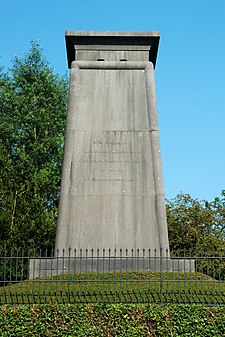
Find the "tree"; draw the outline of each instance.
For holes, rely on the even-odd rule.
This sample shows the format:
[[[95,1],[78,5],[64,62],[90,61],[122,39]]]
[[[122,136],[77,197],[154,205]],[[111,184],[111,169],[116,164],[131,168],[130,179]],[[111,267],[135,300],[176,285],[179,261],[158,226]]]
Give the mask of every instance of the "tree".
[[[68,82],[66,77],[55,75],[46,60],[38,43],[32,42],[30,51],[21,59],[16,56],[11,70],[6,72],[1,69],[0,74],[0,176],[0,224],[1,228],[0,241],[1,247],[9,249],[16,247],[38,247],[46,250],[54,241],[61,172],[64,134],[66,118]]]
[[[167,202],[167,216],[170,248],[177,255],[186,251],[190,256],[194,254],[202,254],[209,251],[220,251],[224,249],[225,245],[225,191],[222,191],[222,198],[215,198],[212,202],[195,200],[188,194],[179,194],[173,199]]]
[[[220,280],[225,278],[225,250],[225,191],[222,191],[222,198],[215,198],[212,202],[195,200],[188,194],[179,194],[173,199],[167,202],[167,214],[169,238],[171,253],[172,256],[178,256],[182,257],[187,256],[194,258],[196,271],[210,275],[212,278]]]

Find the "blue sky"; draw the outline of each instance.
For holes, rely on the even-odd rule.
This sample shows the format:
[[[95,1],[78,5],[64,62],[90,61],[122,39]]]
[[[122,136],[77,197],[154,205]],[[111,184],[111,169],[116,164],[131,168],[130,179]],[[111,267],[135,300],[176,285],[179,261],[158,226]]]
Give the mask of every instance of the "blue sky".
[[[41,0],[37,1],[27,0],[1,1],[0,22],[0,66],[9,67],[14,56],[22,57],[29,49],[31,40],[39,40],[50,64],[57,73],[64,74],[67,70],[67,66],[64,37],[64,30],[95,30],[160,31],[161,37],[155,74],[158,106],[162,158],[166,197],[170,199],[180,192],[189,193],[192,197],[200,199],[210,200],[219,195],[225,187],[225,37],[225,0],[143,0],[115,1],[89,0],[84,1],[60,0]]]

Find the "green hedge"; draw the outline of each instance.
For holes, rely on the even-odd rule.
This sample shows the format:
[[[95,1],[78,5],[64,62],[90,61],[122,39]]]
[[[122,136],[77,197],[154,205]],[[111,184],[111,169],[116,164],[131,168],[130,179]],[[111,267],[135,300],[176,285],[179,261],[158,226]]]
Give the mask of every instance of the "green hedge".
[[[225,307],[206,307],[194,305],[170,305],[164,306],[148,305],[96,304],[91,304],[87,305],[50,305],[18,306],[14,307],[10,306],[1,306],[0,311],[0,337],[24,337],[29,336],[36,337],[58,336],[83,337],[87,336],[106,337],[111,337],[115,336],[122,337],[134,337],[138,336],[153,337],[161,336],[166,337],[186,336],[197,337],[220,337],[225,336]]]

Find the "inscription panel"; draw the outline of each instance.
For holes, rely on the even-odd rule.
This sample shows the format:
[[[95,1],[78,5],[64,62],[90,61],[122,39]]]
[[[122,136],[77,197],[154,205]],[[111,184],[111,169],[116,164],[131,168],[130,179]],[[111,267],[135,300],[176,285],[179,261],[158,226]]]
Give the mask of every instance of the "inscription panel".
[[[149,132],[109,131],[95,132],[85,131],[75,133],[74,142],[75,140],[74,149],[71,165],[71,178],[70,194],[74,195],[81,194],[136,194],[140,195],[147,194],[154,195],[154,186],[152,168],[150,137]]]

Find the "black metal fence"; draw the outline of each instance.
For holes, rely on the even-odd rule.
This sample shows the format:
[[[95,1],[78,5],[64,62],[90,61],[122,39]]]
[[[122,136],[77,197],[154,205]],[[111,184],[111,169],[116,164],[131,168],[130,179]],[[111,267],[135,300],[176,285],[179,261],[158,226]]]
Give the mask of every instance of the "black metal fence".
[[[118,303],[153,303],[158,304],[173,303],[213,305],[225,305],[225,252],[205,252],[190,256],[186,253],[178,256],[169,251],[131,250],[89,250],[75,250],[71,250],[54,253],[46,251],[28,250],[29,251],[19,250],[2,253],[0,257],[0,304],[69,303],[93,303],[97,302]]]

